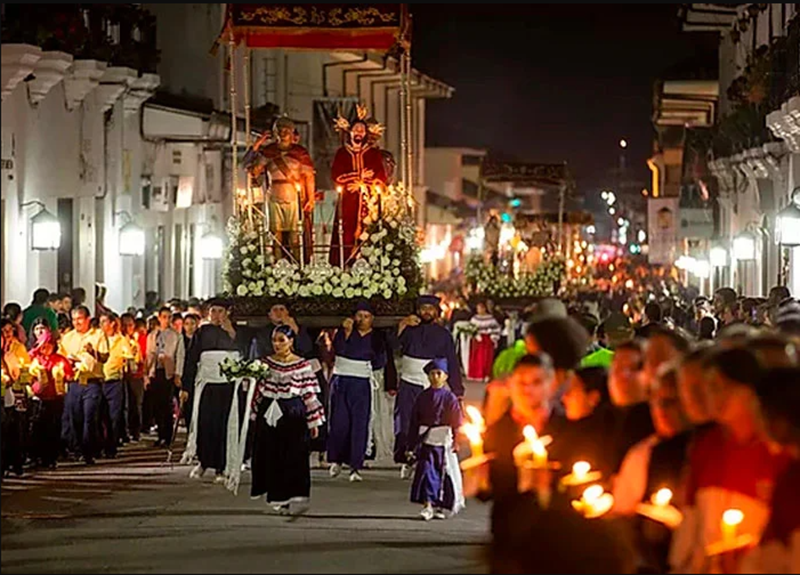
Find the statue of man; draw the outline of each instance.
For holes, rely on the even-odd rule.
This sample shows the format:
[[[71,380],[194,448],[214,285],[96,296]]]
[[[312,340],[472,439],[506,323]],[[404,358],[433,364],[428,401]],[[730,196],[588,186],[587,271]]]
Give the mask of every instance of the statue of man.
[[[367,194],[373,193],[375,185],[381,185],[385,190],[387,183],[387,176],[383,153],[375,144],[374,136],[381,128],[370,127],[366,118],[366,110],[359,106],[358,118],[351,124],[340,117],[336,125],[347,133],[345,144],[338,149],[333,161],[331,171],[332,179],[339,193],[336,214],[334,219],[330,258],[332,265],[344,265],[357,247],[357,241],[362,232],[362,222],[368,211]],[[339,226],[342,226],[342,238],[344,257],[344,262],[340,262]]]
[[[304,233],[304,259],[308,262],[313,251],[312,240],[312,215],[315,203],[315,176],[314,166],[308,151],[297,143],[297,134],[294,122],[288,118],[282,117],[275,121],[272,131],[275,142],[262,148],[269,137],[269,133],[262,136],[245,155],[244,164],[256,185],[267,185],[269,216],[269,228],[277,241],[274,247],[275,258],[285,257],[287,251],[291,253],[296,260],[300,262],[300,211],[303,211]]]

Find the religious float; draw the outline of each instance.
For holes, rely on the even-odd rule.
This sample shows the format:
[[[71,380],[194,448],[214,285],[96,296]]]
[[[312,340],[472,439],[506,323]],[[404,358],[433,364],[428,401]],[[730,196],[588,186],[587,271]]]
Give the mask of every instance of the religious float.
[[[223,276],[226,292],[233,300],[236,317],[249,323],[265,321],[270,307],[277,302],[290,305],[293,313],[311,327],[337,326],[360,299],[370,300],[376,315],[376,324],[391,325],[414,310],[414,301],[422,286],[416,208],[411,179],[410,72],[409,19],[405,5],[384,4],[367,6],[286,4],[282,5],[229,4],[225,27],[216,44],[227,44],[231,63],[238,49],[245,49],[241,72],[244,85],[246,154],[239,160],[237,130],[232,128],[234,207],[227,227],[228,247]],[[394,157],[379,146],[384,127],[360,104],[344,114],[341,109],[330,124],[341,136],[340,146],[333,156],[316,163],[299,141],[299,134],[289,117],[278,117],[271,131],[250,143],[249,60],[251,50],[261,48],[378,51],[397,54],[400,71],[401,156],[399,173],[396,178]],[[324,222],[324,234],[314,227],[314,204],[326,194],[336,194],[332,220]],[[237,72],[232,65],[229,73],[231,108],[237,110]],[[332,189],[318,189],[320,175]],[[244,170],[244,186],[239,183],[240,161]]]

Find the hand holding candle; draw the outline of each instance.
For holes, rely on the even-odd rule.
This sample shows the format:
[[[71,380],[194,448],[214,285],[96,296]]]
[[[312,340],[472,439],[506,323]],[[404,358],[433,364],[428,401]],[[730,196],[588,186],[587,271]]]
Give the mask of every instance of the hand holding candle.
[[[523,430],[523,434],[527,444],[533,457],[533,463],[535,468],[546,467],[548,460],[548,455],[546,447],[552,440],[549,436],[539,437],[535,428],[531,425],[526,425]]]
[[[744,519],[744,513],[738,509],[727,509],[722,516],[721,522],[722,540],[727,544],[731,544],[736,541],[738,527]]]
[[[573,500],[571,503],[573,508],[587,518],[596,518],[601,516],[608,512],[613,507],[614,499],[612,494],[604,492],[603,486],[597,485],[593,485],[585,489],[580,500]]]
[[[665,487],[658,490],[650,497],[650,503],[640,503],[636,509],[637,513],[662,524],[671,529],[675,529],[681,524],[683,517],[682,512],[672,505],[673,493],[670,489]]]
[[[468,439],[470,443],[471,453],[472,457],[479,457],[483,455],[483,441],[482,434],[485,430],[485,422],[479,410],[473,406],[466,406],[467,415],[470,421],[462,425],[461,430]]]

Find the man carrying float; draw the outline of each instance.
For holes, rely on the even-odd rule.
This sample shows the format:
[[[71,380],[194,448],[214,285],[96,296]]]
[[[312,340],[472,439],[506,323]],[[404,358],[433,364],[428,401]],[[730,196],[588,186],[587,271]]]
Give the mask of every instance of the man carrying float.
[[[244,165],[256,186],[266,186],[268,197],[268,215],[269,229],[275,240],[274,253],[276,260],[290,253],[297,261],[301,262],[301,244],[303,248],[303,261],[310,261],[313,250],[313,224],[312,219],[315,202],[315,176],[314,165],[307,149],[297,143],[297,133],[294,121],[282,116],[274,122],[272,133],[265,133],[244,156]],[[277,141],[262,148],[271,134]]]
[[[418,315],[412,315],[402,320],[398,328],[399,341],[402,352],[399,387],[395,405],[395,462],[403,464],[401,470],[401,477],[408,478],[411,470],[406,457],[411,419],[414,403],[423,390],[429,388],[429,380],[424,368],[434,358],[444,358],[447,362],[448,382],[451,390],[460,400],[465,394],[453,338],[448,330],[435,322],[440,312],[440,299],[432,295],[424,295],[419,297],[417,304]]]
[[[190,477],[200,478],[208,468],[216,470],[216,480],[221,483],[225,480],[224,473],[226,469],[228,452],[232,441],[238,445],[238,421],[229,422],[231,414],[238,415],[238,404],[234,404],[235,384],[220,373],[220,366],[226,359],[237,360],[244,356],[249,346],[249,340],[242,331],[235,329],[229,316],[230,302],[221,298],[214,298],[209,303],[209,323],[202,325],[196,333],[196,341],[188,353],[187,361],[198,366],[195,384],[194,403],[187,444],[181,463],[188,464],[197,456],[199,463],[191,470]]]
[[[350,467],[350,482],[362,481],[360,473],[370,446],[372,392],[380,387],[380,372],[387,364],[387,348],[383,335],[373,330],[374,311],[368,302],[362,301],[356,305],[354,317],[345,319],[342,327],[335,335],[333,345],[336,355],[331,386],[330,411],[329,418],[330,423],[327,451],[331,477],[338,477],[343,463]]]

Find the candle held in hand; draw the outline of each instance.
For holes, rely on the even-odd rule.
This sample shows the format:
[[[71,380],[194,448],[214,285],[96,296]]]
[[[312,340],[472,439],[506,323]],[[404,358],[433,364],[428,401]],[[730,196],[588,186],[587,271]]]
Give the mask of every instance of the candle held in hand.
[[[662,488],[655,493],[651,498],[651,501],[654,506],[663,508],[668,506],[671,502],[673,495],[672,491],[667,488]]]
[[[542,440],[532,425],[526,425],[523,430],[523,434],[530,447],[533,457],[533,462],[535,467],[544,467],[547,465],[548,453]]]
[[[738,509],[728,509],[722,514],[721,527],[723,541],[727,543],[733,543],[736,539],[738,526],[744,521],[744,513]]]
[[[591,465],[587,462],[583,461],[579,461],[574,464],[572,468],[572,473],[576,482],[581,482],[585,480],[588,474],[591,469]]]

